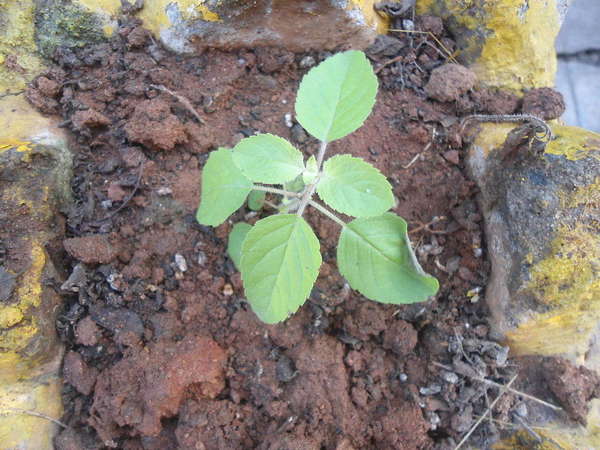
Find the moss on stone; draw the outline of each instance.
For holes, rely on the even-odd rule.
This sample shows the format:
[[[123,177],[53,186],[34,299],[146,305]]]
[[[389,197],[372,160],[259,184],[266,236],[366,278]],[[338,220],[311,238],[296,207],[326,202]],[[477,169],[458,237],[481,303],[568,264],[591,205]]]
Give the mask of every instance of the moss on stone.
[[[35,12],[36,30],[36,39],[40,53],[46,57],[51,57],[58,46],[69,47],[82,47],[87,44],[101,42],[104,38],[103,24],[99,17],[83,6],[62,0],[46,0],[39,3]]]

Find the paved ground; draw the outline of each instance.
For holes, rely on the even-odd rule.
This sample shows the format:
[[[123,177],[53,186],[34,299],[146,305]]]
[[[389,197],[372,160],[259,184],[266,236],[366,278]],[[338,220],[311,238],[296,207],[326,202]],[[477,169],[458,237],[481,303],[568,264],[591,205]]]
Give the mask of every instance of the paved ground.
[[[574,125],[600,132],[600,0],[575,0],[569,10],[556,43],[557,51],[559,55],[559,64],[557,78],[557,88],[565,98],[567,110],[562,119],[569,125]]]

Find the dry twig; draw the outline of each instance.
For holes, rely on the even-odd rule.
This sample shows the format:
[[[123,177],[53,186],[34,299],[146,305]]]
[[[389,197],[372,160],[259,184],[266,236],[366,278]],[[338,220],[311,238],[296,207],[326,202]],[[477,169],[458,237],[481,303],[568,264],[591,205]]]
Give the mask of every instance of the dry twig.
[[[167,93],[179,101],[201,124],[205,124],[204,120],[198,113],[195,109],[190,101],[186,98],[170,90],[162,85],[155,85],[151,84],[150,87],[157,90],[162,91]]]
[[[510,380],[506,386],[500,385],[501,389],[497,396],[486,411],[476,422],[467,433],[456,446],[454,450],[459,450],[462,446],[485,418],[488,414],[492,414],[493,409],[497,403],[504,394],[509,391],[510,387],[518,377],[518,373]]]
[[[23,414],[41,418],[45,419],[54,423],[64,428],[69,428],[69,426],[58,420],[41,413],[34,411],[11,407],[7,407],[6,410],[11,412]]]

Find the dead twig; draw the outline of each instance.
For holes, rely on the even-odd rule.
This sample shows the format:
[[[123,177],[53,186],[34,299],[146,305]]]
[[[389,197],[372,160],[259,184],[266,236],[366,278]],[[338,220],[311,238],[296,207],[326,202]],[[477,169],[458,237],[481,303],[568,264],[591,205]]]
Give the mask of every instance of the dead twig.
[[[141,162],[140,168],[138,176],[136,182],[132,191],[123,201],[121,205],[116,209],[103,218],[97,221],[96,223],[104,222],[112,217],[122,210],[130,201],[134,197],[138,190],[140,186],[143,174],[144,162]]]
[[[374,71],[375,74],[377,74],[384,68],[390,65],[403,59],[404,57],[403,55],[399,55],[395,57],[394,57],[383,63],[376,69]]]
[[[505,386],[485,378],[473,375],[467,372],[463,371],[458,368],[452,368],[448,366],[434,361],[432,364],[436,366],[444,369],[450,371],[454,371],[459,373],[464,376],[468,377],[488,385],[494,386],[500,388]],[[562,411],[562,408],[540,399],[525,393],[512,388],[507,388],[510,392],[538,403],[557,411]]]
[[[416,30],[396,29],[388,29],[388,31],[395,32],[399,32],[413,34],[425,34],[429,36],[443,49],[446,54],[445,56],[449,59],[454,63],[458,64],[458,63],[454,56],[433,33],[429,31]]]
[[[424,153],[431,147],[432,143],[433,142],[429,142],[422,151],[415,155],[409,163],[400,167],[404,168],[402,169],[407,169],[411,167],[423,153]],[[435,129],[433,134],[434,134],[433,138],[435,138]]]
[[[504,394],[509,391],[510,387],[518,377],[518,373],[510,380],[506,386],[500,385],[501,389],[497,396],[486,411],[476,422],[467,433],[456,446],[454,450],[459,450],[462,446],[485,418],[488,414],[492,414],[493,409],[497,403]]]
[[[58,420],[41,413],[34,411],[11,407],[7,407],[6,410],[11,412],[23,414],[32,416],[45,419],[54,423],[64,428],[69,428],[69,426]]]
[[[446,217],[444,216],[436,216],[429,222],[424,224],[419,222],[420,224],[417,228],[414,229],[409,231],[408,234],[412,234],[420,231],[423,230],[432,234],[447,234],[447,231],[443,230],[433,230],[430,228],[433,224],[437,223],[446,219]]]
[[[162,85],[155,85],[151,84],[150,87],[157,90],[167,93],[179,101],[201,124],[205,124],[204,120],[197,112],[192,104],[187,98],[180,95],[170,90]]]

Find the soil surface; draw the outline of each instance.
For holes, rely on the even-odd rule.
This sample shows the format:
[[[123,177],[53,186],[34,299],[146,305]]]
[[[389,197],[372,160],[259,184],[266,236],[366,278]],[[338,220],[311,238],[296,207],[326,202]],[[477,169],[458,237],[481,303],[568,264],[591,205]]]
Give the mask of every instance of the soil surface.
[[[65,360],[64,421],[70,426],[57,439],[56,448],[191,449],[406,449],[453,448],[498,394],[497,388],[474,381],[483,376],[505,385],[517,370],[507,359],[509,349],[489,340],[482,292],[488,272],[475,186],[463,173],[459,117],[472,113],[511,113],[520,111],[520,100],[511,94],[473,87],[475,78],[467,68],[447,63],[455,45],[438,18],[420,17],[415,27],[435,33],[443,47],[425,35],[382,36],[367,51],[380,77],[380,89],[373,113],[360,130],[330,146],[330,154],[351,153],[377,166],[391,181],[397,201],[394,211],[409,221],[412,240],[423,269],[440,279],[440,293],[426,303],[403,306],[372,303],[350,289],[336,269],[335,247],[340,227],[308,209],[308,217],[322,243],[323,265],[309,301],[287,322],[272,327],[260,323],[245,301],[240,277],[225,252],[228,232],[235,221],[254,221],[272,211],[255,213],[243,207],[229,222],[215,229],[198,225],[195,219],[202,167],[210,151],[261,131],[287,137],[309,157],[318,145],[293,119],[295,93],[302,75],[329,53],[294,54],[282,49],[266,48],[227,52],[211,49],[192,57],[172,55],[156,44],[136,22],[125,18],[112,41],[76,51],[61,49],[55,55],[56,67],[32,83],[27,98],[42,111],[61,115],[74,136],[75,174],[72,186],[76,202],[68,213],[63,313],[56,326],[68,349]],[[510,424],[521,399],[507,394],[495,405],[494,418]],[[474,445],[484,447],[499,436],[499,426],[487,420],[472,436]],[[565,368],[558,376],[578,377],[579,371]],[[538,395],[557,402],[548,391]]]

